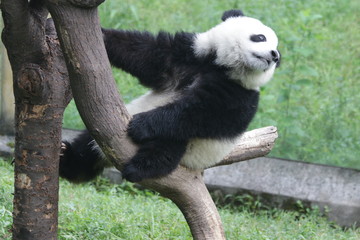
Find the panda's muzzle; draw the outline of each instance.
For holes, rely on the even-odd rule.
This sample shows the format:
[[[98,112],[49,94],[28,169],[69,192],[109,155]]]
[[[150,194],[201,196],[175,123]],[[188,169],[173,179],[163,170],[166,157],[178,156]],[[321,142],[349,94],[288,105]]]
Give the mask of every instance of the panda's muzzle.
[[[251,54],[256,58],[267,64],[268,67],[269,65],[269,68],[272,63],[275,63],[276,67],[279,67],[280,64],[280,60],[281,56],[279,51],[277,50],[271,50],[271,51],[267,53],[269,54],[261,55],[255,53]]]

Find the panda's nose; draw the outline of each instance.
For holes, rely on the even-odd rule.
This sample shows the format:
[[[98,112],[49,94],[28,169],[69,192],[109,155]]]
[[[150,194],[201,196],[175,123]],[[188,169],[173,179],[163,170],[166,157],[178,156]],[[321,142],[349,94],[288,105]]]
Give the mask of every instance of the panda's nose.
[[[278,51],[274,50],[272,50],[271,53],[272,59],[275,63],[279,61],[279,55]]]

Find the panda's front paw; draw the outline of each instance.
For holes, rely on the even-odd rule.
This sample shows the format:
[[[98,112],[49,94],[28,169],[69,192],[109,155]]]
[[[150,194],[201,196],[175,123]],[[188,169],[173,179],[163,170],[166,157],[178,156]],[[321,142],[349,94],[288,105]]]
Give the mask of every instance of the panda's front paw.
[[[154,137],[154,130],[151,126],[151,125],[145,113],[142,113],[134,115],[128,126],[127,132],[129,137],[136,143],[142,143]]]

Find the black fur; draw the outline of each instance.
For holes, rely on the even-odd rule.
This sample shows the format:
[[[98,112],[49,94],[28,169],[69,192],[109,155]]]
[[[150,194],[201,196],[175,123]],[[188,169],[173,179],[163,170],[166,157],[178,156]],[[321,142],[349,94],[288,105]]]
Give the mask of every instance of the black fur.
[[[169,88],[175,88],[180,89],[190,84],[199,72],[199,68],[202,68],[203,62],[212,62],[215,56],[208,56],[207,58],[199,60],[194,58],[192,46],[194,38],[194,34],[190,33],[180,32],[174,35],[164,32],[154,35],[148,32],[126,31],[106,29],[102,29],[107,53],[111,64],[126,71],[139,79],[140,83],[145,86],[153,89],[157,91],[163,91]]]
[[[196,138],[227,139],[235,137],[245,131],[256,112],[260,93],[254,90],[249,90],[231,80],[225,73],[226,69],[212,63],[216,56],[212,54],[202,59],[196,58],[192,47],[195,35],[191,33],[180,32],[173,35],[164,32],[154,35],[148,32],[108,30],[103,28],[104,41],[110,61],[113,65],[124,70],[137,77],[142,84],[156,91],[167,91],[174,90],[180,93],[176,101],[149,111],[134,115],[128,127],[128,134],[139,147],[137,154],[124,166],[122,173],[127,180],[136,182],[146,178],[152,178],[167,175],[176,168],[184,153],[189,139]],[[85,133],[70,144],[68,144],[61,161],[60,167],[67,166],[59,173],[64,177],[73,181],[90,179],[100,172],[98,160],[103,163],[98,152],[92,150],[87,144],[92,138]],[[225,18],[241,12],[225,12]]]
[[[229,11],[225,11],[223,14],[222,19],[221,17],[222,21],[224,21],[229,18],[232,17],[237,17],[244,16],[243,12],[240,10],[227,10]]]
[[[259,92],[252,90],[248,90],[236,83],[228,79],[226,75],[219,70],[210,70],[210,67],[206,73],[202,73],[195,87],[183,90],[181,98],[171,103],[147,112],[136,114],[131,121],[128,128],[128,135],[137,143],[143,143],[154,138],[169,139],[187,140],[191,138],[207,138],[222,139],[235,137],[245,130],[256,112],[258,101]]]
[[[185,152],[187,144],[187,140],[179,140],[163,139],[159,138],[157,139],[149,140],[143,143],[136,154],[124,167],[122,173],[124,178],[132,182],[138,182],[145,178],[151,178],[166,175],[176,168]]]
[[[60,158],[60,169],[59,173],[61,177],[65,178],[72,182],[76,183],[89,181],[99,175],[103,170],[105,166],[110,166],[106,159],[102,157],[102,153],[97,149],[99,148],[87,130],[85,130],[80,134],[73,140],[71,144],[67,141],[63,141],[64,147],[66,148],[62,151],[62,155]]]

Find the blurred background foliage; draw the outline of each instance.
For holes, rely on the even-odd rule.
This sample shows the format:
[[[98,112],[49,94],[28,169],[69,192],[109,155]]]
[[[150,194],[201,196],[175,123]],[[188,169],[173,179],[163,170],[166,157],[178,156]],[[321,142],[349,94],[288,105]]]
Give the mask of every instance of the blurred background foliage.
[[[282,63],[271,82],[261,90],[260,108],[250,129],[271,125],[278,126],[279,138],[270,156],[360,169],[360,83],[360,16],[357,12],[360,8],[360,1],[354,0],[345,1],[339,0],[322,1],[300,0],[261,0],[257,1],[245,0],[215,0],[199,1],[195,0],[179,1],[144,0],[107,0],[99,9],[102,27],[108,28],[146,30],[154,32],[161,30],[172,32],[180,31],[199,32],[205,31],[219,23],[223,11],[234,8],[242,9],[247,16],[258,18],[277,32],[279,39],[279,48],[282,54]],[[134,78],[114,68],[114,74],[122,97],[127,102],[146,91]],[[64,127],[83,128],[83,124],[77,114],[73,102],[67,109]]]

